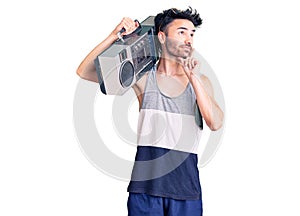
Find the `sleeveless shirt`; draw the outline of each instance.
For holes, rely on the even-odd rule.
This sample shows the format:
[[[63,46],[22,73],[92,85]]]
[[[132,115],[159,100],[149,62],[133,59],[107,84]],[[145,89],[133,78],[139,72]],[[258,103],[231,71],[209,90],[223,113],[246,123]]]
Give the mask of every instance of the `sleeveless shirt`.
[[[201,199],[201,188],[199,179],[197,149],[201,137],[203,125],[201,114],[197,105],[194,90],[189,82],[183,93],[175,97],[169,97],[162,93],[157,85],[156,72],[155,68],[148,73],[146,84],[139,116],[138,125],[137,150],[130,183],[127,190],[132,193],[145,193],[149,195],[156,196],[165,197],[182,200],[192,200]]]

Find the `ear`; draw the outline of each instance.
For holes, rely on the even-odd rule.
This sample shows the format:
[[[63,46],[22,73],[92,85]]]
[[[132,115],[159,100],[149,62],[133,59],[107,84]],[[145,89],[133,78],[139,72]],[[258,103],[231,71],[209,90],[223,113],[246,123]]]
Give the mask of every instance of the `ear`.
[[[159,33],[158,31],[158,38],[160,43],[163,44],[165,43],[166,36],[165,36],[164,32],[160,31]]]

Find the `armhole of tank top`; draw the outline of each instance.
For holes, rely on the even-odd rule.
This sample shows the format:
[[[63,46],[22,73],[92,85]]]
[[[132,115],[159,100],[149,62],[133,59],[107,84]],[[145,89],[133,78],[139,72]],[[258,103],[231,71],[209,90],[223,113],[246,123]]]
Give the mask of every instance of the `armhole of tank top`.
[[[195,112],[195,122],[197,126],[198,126],[200,130],[203,130],[203,119],[200,109],[198,105],[197,100],[195,102],[194,114]]]
[[[143,95],[141,103],[141,107],[140,110],[143,108],[145,95],[147,90],[148,85],[150,78],[149,76],[153,75],[151,74],[155,72],[154,70],[154,66],[152,69],[148,71],[147,75],[147,79],[144,87]]]
[[[191,84],[192,83],[187,84],[189,85],[190,91],[192,95],[193,96],[195,101],[194,109],[194,113],[195,117],[194,115],[196,125],[198,126],[200,130],[203,130],[203,118],[199,107],[197,101],[195,93],[193,88]]]

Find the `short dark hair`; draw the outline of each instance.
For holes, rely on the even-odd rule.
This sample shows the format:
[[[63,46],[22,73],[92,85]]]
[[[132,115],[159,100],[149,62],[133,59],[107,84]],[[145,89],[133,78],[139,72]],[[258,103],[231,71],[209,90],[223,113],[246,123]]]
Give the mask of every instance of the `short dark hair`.
[[[202,23],[202,19],[200,17],[199,13],[195,10],[193,10],[190,6],[188,9],[184,10],[180,10],[175,8],[171,8],[167,10],[165,10],[161,13],[157,14],[154,20],[155,24],[155,34],[157,35],[159,31],[165,31],[168,24],[170,24],[173,20],[178,19],[186,19],[190,21],[194,24],[195,27],[199,27]]]

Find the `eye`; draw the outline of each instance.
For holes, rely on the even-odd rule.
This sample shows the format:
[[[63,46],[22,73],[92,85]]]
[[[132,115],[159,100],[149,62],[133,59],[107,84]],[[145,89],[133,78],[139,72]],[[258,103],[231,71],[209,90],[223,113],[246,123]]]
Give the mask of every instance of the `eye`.
[[[179,31],[179,35],[183,35],[185,33],[182,29],[182,31]]]

